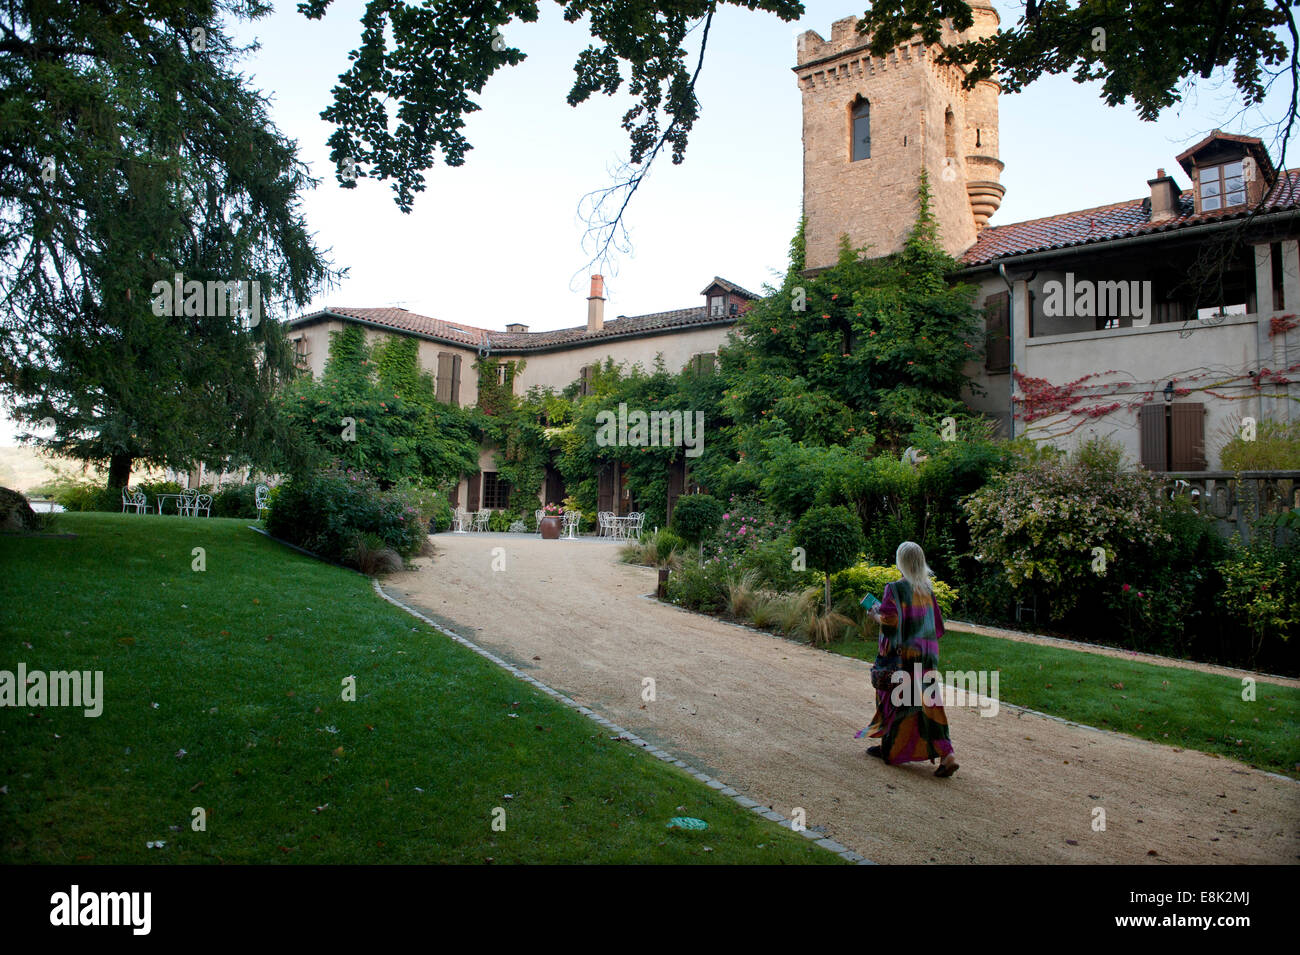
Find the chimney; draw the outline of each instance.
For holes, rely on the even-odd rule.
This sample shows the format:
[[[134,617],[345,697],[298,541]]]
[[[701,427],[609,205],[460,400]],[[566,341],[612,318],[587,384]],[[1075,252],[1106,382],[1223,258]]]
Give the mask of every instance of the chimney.
[[[587,329],[588,333],[600,332],[603,328],[605,299],[604,294],[603,279],[602,275],[592,275],[590,293],[588,300],[588,312]]]
[[[1179,198],[1181,191],[1172,177],[1166,175],[1165,169],[1161,168],[1157,170],[1157,177],[1147,182],[1151,189],[1150,210],[1150,219],[1152,223],[1169,220],[1176,217],[1179,213]]]

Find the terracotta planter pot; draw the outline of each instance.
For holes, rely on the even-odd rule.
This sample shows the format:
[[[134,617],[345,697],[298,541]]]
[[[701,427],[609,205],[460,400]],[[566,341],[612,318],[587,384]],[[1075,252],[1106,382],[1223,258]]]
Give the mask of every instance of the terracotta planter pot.
[[[546,516],[541,519],[540,528],[542,538],[548,540],[555,540],[559,539],[561,530],[561,517],[557,516]]]

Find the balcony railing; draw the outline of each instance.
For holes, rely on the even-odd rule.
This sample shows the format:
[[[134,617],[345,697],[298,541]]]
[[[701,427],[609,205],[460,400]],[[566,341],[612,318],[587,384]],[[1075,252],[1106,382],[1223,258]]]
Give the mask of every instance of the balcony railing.
[[[1162,475],[1173,496],[1188,498],[1197,512],[1213,519],[1219,532],[1226,537],[1237,536],[1248,543],[1255,531],[1255,523],[1261,518],[1282,513],[1300,507],[1300,470],[1281,471],[1213,472],[1169,472]],[[1278,542],[1287,534],[1284,528],[1278,528]]]

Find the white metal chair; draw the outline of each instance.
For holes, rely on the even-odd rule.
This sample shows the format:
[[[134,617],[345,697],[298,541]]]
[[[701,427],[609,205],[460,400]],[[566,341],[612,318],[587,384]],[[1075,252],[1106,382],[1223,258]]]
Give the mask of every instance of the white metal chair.
[[[625,537],[639,541],[641,536],[645,518],[644,512],[631,512],[627,517],[627,523],[624,530]]]
[[[563,515],[562,526],[565,539],[577,539],[576,535],[581,519],[581,512],[577,510],[572,510],[566,509]]]
[[[541,522],[545,515],[544,509],[536,509],[535,511],[536,533],[540,536],[542,532],[541,529]]]
[[[191,516],[199,516],[199,512],[202,511],[202,516],[210,517],[210,511],[212,500],[210,495],[205,493],[198,494],[191,500],[190,510]]]
[[[264,512],[268,509],[269,495],[269,488],[264,484],[258,484],[255,489],[255,503],[257,510],[259,520],[263,517]]]
[[[598,536],[603,537],[610,537],[614,536],[614,531],[612,521],[613,513],[606,511],[598,511]]]
[[[481,509],[474,515],[473,530],[476,532],[487,532],[491,513],[491,509]]]
[[[459,534],[463,534],[468,532],[471,521],[469,513],[465,510],[458,507],[454,513],[453,522],[453,532]]]
[[[123,506],[122,511],[125,512],[132,510],[136,513],[147,513],[150,509],[148,504],[146,495],[141,491],[132,491],[128,487],[124,487],[122,491]]]
[[[195,502],[198,496],[197,490],[184,489],[181,493],[181,495],[177,502],[178,512],[184,516],[192,516]]]

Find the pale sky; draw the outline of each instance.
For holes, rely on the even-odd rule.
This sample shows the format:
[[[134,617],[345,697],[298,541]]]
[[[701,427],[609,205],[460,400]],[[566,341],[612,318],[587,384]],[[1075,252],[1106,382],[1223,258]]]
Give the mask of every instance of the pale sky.
[[[608,170],[628,154],[627,134],[619,125],[629,97],[597,97],[576,109],[565,102],[577,53],[591,40],[583,24],[565,24],[559,4],[543,3],[539,23],[507,25],[505,40],[528,55],[521,65],[500,70],[486,86],[464,132],[473,147],[462,167],[433,166],[409,216],[398,211],[388,185],[359,180],[356,190],[344,190],[335,181],[326,143],[332,128],[318,117],[359,38],[362,0],[336,0],[322,21],[310,21],[297,12],[295,0],[277,0],[273,15],[236,30],[241,39],[257,38],[263,47],[242,64],[253,85],[272,97],[272,117],[322,183],[302,198],[307,223],[337,265],[351,268],[341,287],[317,297],[310,310],[328,305],[362,307],[398,306],[443,319],[496,329],[516,320],[537,331],[585,324],[587,283],[579,206],[583,196],[612,182]],[[700,305],[700,292],[716,274],[757,292],[782,269],[801,205],[801,103],[793,72],[796,36],[809,28],[828,38],[832,21],[865,10],[862,0],[810,0],[799,24],[785,24],[768,14],[727,7],[716,15],[697,92],[702,108],[682,166],[673,166],[664,155],[631,204],[627,220],[634,248],[606,272],[608,318]],[[1101,101],[1097,84],[1078,85],[1066,77],[1044,79],[1025,92],[1000,97],[1000,146],[1006,195],[992,226],[1145,196],[1158,166],[1190,185],[1173,157],[1216,127],[1248,135],[1284,113],[1287,90],[1281,89],[1243,119],[1233,86],[1218,73],[1152,124],[1140,121],[1131,105],[1111,109]],[[1023,5],[997,2],[1004,26],[1018,18]],[[13,444],[13,427],[0,421],[0,443]]]

